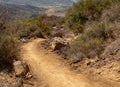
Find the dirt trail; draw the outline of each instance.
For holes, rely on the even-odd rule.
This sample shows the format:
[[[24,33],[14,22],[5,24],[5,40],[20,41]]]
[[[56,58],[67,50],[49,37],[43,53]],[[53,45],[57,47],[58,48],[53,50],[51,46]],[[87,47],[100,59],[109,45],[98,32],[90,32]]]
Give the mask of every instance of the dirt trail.
[[[91,81],[91,82],[85,78],[83,76],[72,71],[66,66],[65,65],[61,60],[60,62],[60,56],[59,56],[56,54],[47,50],[42,48],[41,46],[39,49],[38,44],[44,40],[42,39],[36,39],[31,42],[27,43],[23,46],[23,52],[24,50],[23,56],[24,60],[29,64],[32,71],[35,76],[39,79],[43,79],[48,86],[46,87],[106,87],[102,85],[99,85],[95,82]]]

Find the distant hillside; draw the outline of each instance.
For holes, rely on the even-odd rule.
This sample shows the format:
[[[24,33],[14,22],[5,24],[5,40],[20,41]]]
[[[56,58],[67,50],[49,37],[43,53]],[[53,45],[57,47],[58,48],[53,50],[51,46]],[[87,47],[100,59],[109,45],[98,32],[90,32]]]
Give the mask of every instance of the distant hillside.
[[[0,17],[2,20],[6,20],[7,22],[8,19],[22,17],[29,18],[30,17],[34,17],[38,15],[43,14],[45,10],[44,8],[40,8],[29,5],[19,5],[5,4],[1,3],[0,6]]]
[[[17,4],[23,4],[36,5],[42,5],[40,4],[49,5],[59,5],[57,4],[65,5],[69,5],[74,1],[76,0],[0,0],[0,2],[6,3]]]

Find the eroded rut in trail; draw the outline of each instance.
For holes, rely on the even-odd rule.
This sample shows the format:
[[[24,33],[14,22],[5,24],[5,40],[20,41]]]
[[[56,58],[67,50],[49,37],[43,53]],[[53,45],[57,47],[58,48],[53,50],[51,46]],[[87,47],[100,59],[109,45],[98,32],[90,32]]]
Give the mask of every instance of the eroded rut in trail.
[[[35,76],[39,79],[40,79],[44,80],[47,85],[48,83],[48,87],[107,87],[102,84],[98,84],[97,82],[90,81],[81,75],[71,70],[66,66],[65,65],[61,60],[60,62],[60,56],[41,47],[39,49],[38,44],[44,40],[42,39],[37,39],[32,41],[28,43],[26,43],[23,47],[23,58],[30,66],[30,68]]]

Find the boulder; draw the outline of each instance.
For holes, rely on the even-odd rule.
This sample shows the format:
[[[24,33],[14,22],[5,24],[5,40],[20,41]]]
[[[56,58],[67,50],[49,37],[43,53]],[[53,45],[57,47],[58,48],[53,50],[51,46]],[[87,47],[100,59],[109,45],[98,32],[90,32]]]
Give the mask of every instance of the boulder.
[[[15,61],[13,65],[14,65],[14,69],[16,77],[17,76],[22,76],[26,75],[29,71],[28,65],[23,61]]]
[[[51,42],[51,46],[52,50],[56,51],[57,50],[61,50],[61,48],[62,48],[69,45],[69,44],[65,39],[58,37],[54,37],[56,38],[53,38]]]

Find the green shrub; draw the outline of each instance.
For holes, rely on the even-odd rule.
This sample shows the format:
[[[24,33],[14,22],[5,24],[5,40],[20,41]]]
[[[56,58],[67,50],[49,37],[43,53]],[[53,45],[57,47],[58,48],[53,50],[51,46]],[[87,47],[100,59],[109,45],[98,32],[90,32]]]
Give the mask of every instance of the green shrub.
[[[17,59],[19,55],[19,51],[18,47],[19,45],[16,40],[12,33],[8,32],[6,28],[5,28],[3,23],[0,23],[0,35],[1,33],[0,42],[0,60],[7,61],[7,62],[12,63],[13,61],[13,60]]]
[[[84,25],[87,21],[91,21],[92,19],[92,21],[99,20],[100,16],[102,15],[102,11],[106,8],[108,8],[112,5],[111,4],[115,3],[119,3],[120,1],[118,0],[81,0],[76,3],[74,3],[72,7],[68,9],[68,10],[66,14],[66,22],[71,29],[75,30],[75,33],[77,29],[71,28],[72,27],[73,27],[77,24],[75,23],[79,24],[78,23],[83,27]],[[82,33],[80,32],[79,31],[79,27],[78,29],[78,33]]]
[[[31,38],[32,37],[37,37],[44,38],[49,37],[50,33],[50,29],[48,25],[45,23],[44,22],[42,18],[43,17],[40,17],[35,19],[29,20],[24,22],[23,24],[24,28],[23,26],[24,29],[21,31],[20,36],[21,37]]]
[[[0,50],[0,58],[1,58],[6,61],[11,62],[18,57],[18,47],[16,43],[15,38],[14,40],[12,36],[6,36],[2,38]]]
[[[86,30],[86,32],[85,32],[88,37],[95,38],[99,38],[106,39],[110,37],[112,37],[112,32],[113,30],[107,26],[110,26],[105,23],[96,23],[98,22],[94,23],[95,24],[91,25],[91,29]]]
[[[80,52],[86,55],[86,56],[91,58],[92,56],[93,58],[93,53],[91,56],[91,52],[95,53],[94,54],[94,56],[96,56],[100,54],[103,49],[102,45],[103,45],[104,40],[100,38],[91,38],[87,36],[84,35],[79,37],[78,36],[77,40],[73,41],[71,44],[71,48],[72,50],[76,50],[76,52]]]
[[[111,29],[109,29],[107,25],[102,23],[96,23],[93,25],[91,25],[91,27],[85,31],[80,35],[79,34],[78,38],[73,41],[70,45],[72,53],[71,54],[74,52],[75,53],[79,52],[85,54],[85,56],[90,58],[95,56],[99,56],[104,49],[104,45],[107,39],[112,37],[112,33],[113,34]]]
[[[72,27],[71,27],[73,31],[73,32],[77,34],[78,33],[82,33],[83,31],[83,25],[82,25],[79,23],[74,23]]]
[[[44,23],[41,18],[40,18],[36,20],[36,25],[38,28],[37,27],[39,33],[40,32],[44,37],[45,35],[45,37],[50,35],[50,29],[47,24]]]

